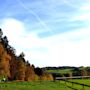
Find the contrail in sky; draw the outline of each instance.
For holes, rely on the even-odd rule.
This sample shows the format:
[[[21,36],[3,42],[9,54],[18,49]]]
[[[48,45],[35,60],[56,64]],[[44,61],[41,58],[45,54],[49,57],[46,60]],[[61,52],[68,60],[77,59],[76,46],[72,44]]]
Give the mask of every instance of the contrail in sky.
[[[42,21],[40,17],[32,10],[25,6],[25,5],[21,0],[17,0],[20,5],[30,13],[36,17],[36,18],[44,28],[48,31],[51,31],[49,32],[53,34],[53,32],[47,25],[44,21]]]

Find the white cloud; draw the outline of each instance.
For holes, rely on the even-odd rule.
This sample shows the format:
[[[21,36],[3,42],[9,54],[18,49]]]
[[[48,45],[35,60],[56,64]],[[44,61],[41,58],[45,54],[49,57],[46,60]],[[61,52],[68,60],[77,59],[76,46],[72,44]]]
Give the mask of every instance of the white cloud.
[[[82,6],[81,5],[80,10],[90,10],[90,5],[88,4],[86,4]]]
[[[6,35],[8,38],[10,45],[15,46],[15,48],[18,47],[18,46],[22,40],[23,38],[25,27],[24,29],[24,24],[18,20],[13,18],[4,18],[6,19],[2,19],[2,21],[0,23],[1,23],[1,27],[3,31],[4,35]],[[23,34],[22,35],[22,33],[23,33]]]
[[[87,2],[85,3],[84,3],[80,6],[79,7],[76,14],[73,16],[72,15],[71,21],[77,21],[78,20],[86,22],[89,21],[90,23],[90,4],[89,6],[90,2],[85,1]]]
[[[1,23],[1,28],[3,29],[4,35],[7,35],[8,37],[8,38],[12,44],[16,43],[14,41],[20,40],[19,39],[18,37],[22,37],[22,33],[24,33],[24,27],[23,23],[15,19],[11,18],[6,18],[8,19],[3,19]]]
[[[23,24],[23,23],[18,20],[17,20],[13,18],[5,18],[7,19],[3,19],[2,22],[2,28],[7,31],[4,31],[7,33],[9,29],[11,33],[11,34],[15,35],[13,34],[19,34],[19,36],[24,29]],[[18,33],[17,31],[18,29]],[[4,28],[4,26],[5,26],[5,27]]]
[[[73,17],[72,17],[71,21],[78,21],[76,20],[81,21],[86,21],[84,22],[89,21],[90,21],[90,12],[88,13],[82,13],[77,15]]]
[[[54,36],[43,39],[36,38],[41,42],[38,43],[44,47],[48,48],[48,51],[46,53],[42,51],[43,52],[35,51],[30,51],[31,55],[30,53],[30,57],[33,58],[31,59],[36,61],[32,61],[37,65],[46,66],[44,65],[52,66],[67,65],[78,66],[82,66],[82,65],[86,66],[90,64],[88,63],[90,58],[89,56],[90,50],[90,28],[85,28],[87,29],[83,29],[79,30],[66,33],[61,34]],[[33,47],[39,47],[39,46],[37,43],[36,46]]]
[[[14,46],[18,53],[21,53],[19,52],[24,51],[26,56],[26,60],[29,60],[31,64],[32,63],[36,65],[34,66],[54,66],[65,65],[80,66],[85,65],[83,66],[89,65],[90,55],[90,28],[86,28],[70,32],[66,32],[61,34],[56,35],[44,38],[39,38],[37,34],[37,33],[34,32],[30,33],[26,32],[25,29],[24,25],[21,21],[14,19],[4,19],[4,21],[2,23],[2,29],[4,30],[4,34],[8,37],[11,45]],[[43,49],[43,48],[47,49],[45,52]],[[40,49],[37,49],[38,48]],[[41,49],[43,50],[40,50]]]

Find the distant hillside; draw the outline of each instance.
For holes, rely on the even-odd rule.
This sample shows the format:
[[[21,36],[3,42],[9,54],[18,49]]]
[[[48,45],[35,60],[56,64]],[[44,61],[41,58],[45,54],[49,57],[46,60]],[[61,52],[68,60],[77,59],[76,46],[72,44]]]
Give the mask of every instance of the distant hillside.
[[[66,77],[79,76],[90,76],[90,67],[82,67],[84,66],[79,67],[65,66],[62,66],[58,67],[43,67],[42,69],[49,73],[50,73],[55,77],[59,76],[60,77]]]

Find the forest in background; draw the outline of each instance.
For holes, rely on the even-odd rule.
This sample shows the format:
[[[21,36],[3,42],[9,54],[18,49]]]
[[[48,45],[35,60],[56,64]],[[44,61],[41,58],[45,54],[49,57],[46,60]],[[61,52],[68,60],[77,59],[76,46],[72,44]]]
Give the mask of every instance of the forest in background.
[[[0,81],[4,79],[7,80],[11,81],[15,80],[20,81],[29,81],[44,80],[53,80],[53,78],[52,74],[48,73],[44,71],[40,68],[39,67],[35,68],[35,66],[31,64],[27,61],[26,61],[24,57],[25,55],[23,52],[19,53],[21,54],[17,56],[16,54],[16,50],[10,45],[9,46],[9,42],[7,36],[3,36],[3,32],[1,28],[0,30]]]

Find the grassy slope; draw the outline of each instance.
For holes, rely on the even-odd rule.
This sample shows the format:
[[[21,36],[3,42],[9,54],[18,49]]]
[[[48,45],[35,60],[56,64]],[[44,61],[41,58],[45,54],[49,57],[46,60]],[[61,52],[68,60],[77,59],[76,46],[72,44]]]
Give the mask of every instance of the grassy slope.
[[[71,79],[73,80],[69,80],[71,81],[80,83],[90,85],[90,79]]]
[[[71,69],[60,69],[58,70],[47,70],[47,72],[56,73],[64,74],[72,72]]]
[[[77,82],[83,84],[90,85],[90,79],[73,79],[69,81]],[[82,89],[83,90],[83,86],[75,84],[73,84],[73,87],[78,89]],[[88,87],[84,86],[84,89],[86,90],[90,90],[90,87]],[[67,83],[67,85],[72,86],[72,84],[71,83]]]

